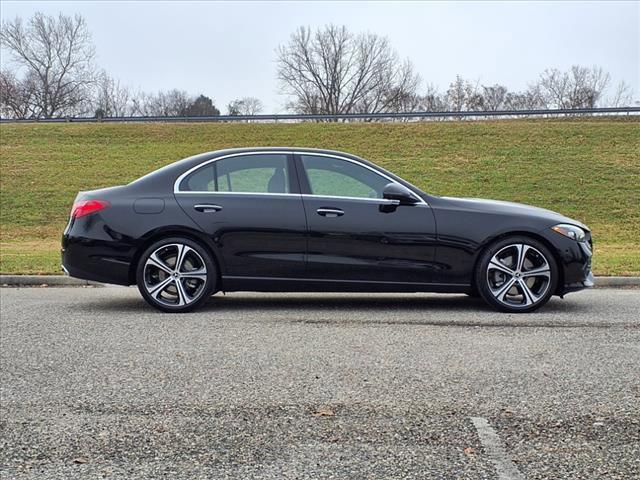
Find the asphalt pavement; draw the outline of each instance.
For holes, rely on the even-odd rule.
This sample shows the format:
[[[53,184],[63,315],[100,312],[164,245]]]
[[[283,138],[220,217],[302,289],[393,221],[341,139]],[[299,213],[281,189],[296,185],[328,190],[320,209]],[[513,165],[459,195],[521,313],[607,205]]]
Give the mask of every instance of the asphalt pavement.
[[[88,478],[393,479],[640,479],[640,289],[597,289],[555,298],[538,313],[523,315],[500,314],[463,295],[399,294],[394,295],[336,294],[217,294],[200,312],[180,315],[162,314],[148,308],[134,288],[0,288],[0,478],[61,479]]]

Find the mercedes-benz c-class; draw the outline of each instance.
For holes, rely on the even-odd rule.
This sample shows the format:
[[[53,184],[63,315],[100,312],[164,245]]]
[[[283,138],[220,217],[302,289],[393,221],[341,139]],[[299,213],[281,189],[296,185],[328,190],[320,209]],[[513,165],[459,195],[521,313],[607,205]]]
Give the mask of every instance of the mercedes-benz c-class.
[[[542,306],[554,295],[561,296],[593,285],[591,231],[582,223],[552,211],[516,203],[468,198],[450,198],[428,194],[392,173],[354,155],[326,150],[291,148],[247,148],[210,152],[180,160],[123,186],[78,193],[62,241],[62,269],[72,277],[122,285],[136,285],[147,303],[165,312],[183,312],[195,309],[219,291],[422,292],[465,293],[480,297],[498,310],[509,312],[530,312]]]

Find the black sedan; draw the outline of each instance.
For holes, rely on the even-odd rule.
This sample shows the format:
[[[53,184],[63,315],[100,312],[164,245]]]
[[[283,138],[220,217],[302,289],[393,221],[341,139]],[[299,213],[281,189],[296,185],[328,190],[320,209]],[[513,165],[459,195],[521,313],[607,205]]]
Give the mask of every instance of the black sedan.
[[[544,305],[551,297],[594,285],[591,270],[592,247],[590,230],[581,223],[551,211],[515,203],[477,199],[440,197],[427,194],[399,177],[354,155],[325,150],[284,148],[253,148],[217,151],[198,155],[170,164],[127,185],[78,193],[62,241],[62,262],[65,273],[78,278],[124,285],[136,285],[149,304],[166,312],[184,312],[200,306],[217,291],[451,292],[478,295],[495,308],[508,312],[529,312]]]

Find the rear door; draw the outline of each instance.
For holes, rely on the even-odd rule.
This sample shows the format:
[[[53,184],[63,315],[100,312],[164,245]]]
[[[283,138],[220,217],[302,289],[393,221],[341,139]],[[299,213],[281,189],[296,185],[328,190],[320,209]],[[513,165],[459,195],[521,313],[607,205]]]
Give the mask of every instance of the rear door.
[[[271,277],[301,277],[305,276],[306,221],[297,179],[293,169],[293,156],[286,152],[273,152],[257,153],[253,152],[222,157],[206,162],[182,178],[175,193],[181,207],[211,238],[216,245],[222,258],[222,274],[230,280],[259,279]]]
[[[392,179],[361,163],[346,158],[315,154],[298,154],[296,158],[296,165],[299,173],[309,232],[307,260],[309,278],[314,279],[376,283],[401,284],[413,283],[422,284],[433,283],[435,276],[435,263],[436,229],[434,217],[429,206],[422,200],[416,205],[393,205],[391,201],[382,198],[382,190]]]

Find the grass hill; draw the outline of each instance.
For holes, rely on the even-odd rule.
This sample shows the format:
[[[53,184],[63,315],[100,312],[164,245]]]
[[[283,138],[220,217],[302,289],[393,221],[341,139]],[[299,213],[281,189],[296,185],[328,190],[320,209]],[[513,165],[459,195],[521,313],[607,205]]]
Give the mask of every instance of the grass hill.
[[[77,191],[127,183],[156,168],[195,153],[237,146],[289,146],[329,148],[350,152],[373,161],[391,170],[433,195],[482,197],[527,203],[555,210],[584,222],[593,229],[596,253],[594,265],[597,274],[640,274],[640,117],[601,117],[578,119],[470,121],[408,123],[375,123],[225,124],[202,123],[92,124],[4,124],[0,126],[0,272],[5,273],[59,273],[59,239],[67,221],[71,205]]]

